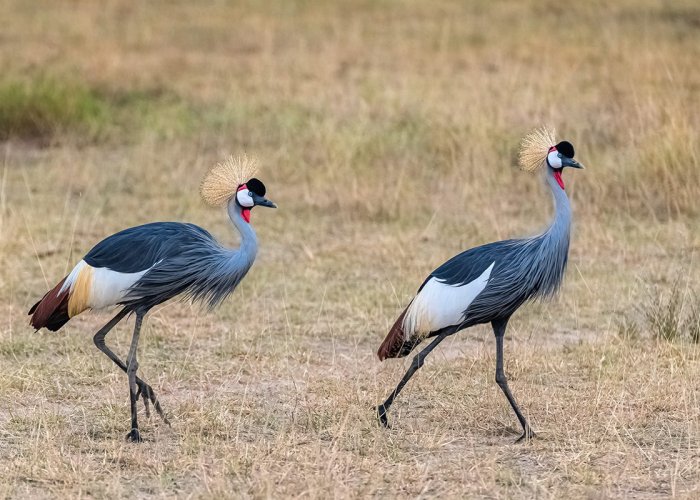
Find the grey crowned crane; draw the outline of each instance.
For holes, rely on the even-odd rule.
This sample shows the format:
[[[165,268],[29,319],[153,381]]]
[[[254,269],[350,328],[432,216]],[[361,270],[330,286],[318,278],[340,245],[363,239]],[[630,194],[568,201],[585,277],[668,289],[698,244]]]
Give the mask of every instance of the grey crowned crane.
[[[473,325],[491,323],[496,341],[496,381],[508,400],[523,429],[523,435],[517,440],[528,439],[534,434],[518,406],[509,388],[503,367],[503,339],[509,319],[518,308],[529,300],[551,296],[558,290],[564,274],[568,256],[571,220],[571,209],[562,178],[562,171],[564,167],[583,168],[574,158],[574,149],[571,143],[564,141],[556,143],[553,132],[543,128],[526,136],[521,145],[519,160],[521,169],[532,172],[542,168],[545,181],[553,196],[555,208],[555,219],[545,232],[535,237],[494,242],[465,251],[444,263],[428,276],[408,306],[398,318],[381,345],[377,353],[380,360],[406,356],[426,338],[435,339],[416,355],[404,376],[383,404],[376,408],[380,424],[388,428],[387,413],[393,402],[410,378],[424,363],[426,356],[447,337]]]
[[[251,211],[255,206],[276,208],[275,204],[264,197],[266,190],[261,180],[252,177],[256,164],[245,156],[218,164],[210,170],[203,180],[200,191],[204,201],[211,205],[226,205],[231,222],[240,234],[240,248],[233,250],[222,247],[207,230],[192,224],[175,222],[156,222],[126,229],[104,239],[88,252],[72,271],[29,310],[31,325],[38,330],[44,327],[55,332],[73,317],[86,310],[120,306],[119,312],[94,335],[94,344],[127,374],[130,398],[131,427],[126,440],[141,442],[137,418],[137,402],[141,396],[148,417],[150,401],[163,421],[169,423],[152,388],[136,375],[138,340],[144,316],[155,306],[178,296],[205,303],[211,308],[221,303],[236,287],[253,265],[258,247],[256,234],[250,223]],[[133,313],[136,319],[130,348],[126,361],[122,361],[105,343],[106,334],[125,317]]]

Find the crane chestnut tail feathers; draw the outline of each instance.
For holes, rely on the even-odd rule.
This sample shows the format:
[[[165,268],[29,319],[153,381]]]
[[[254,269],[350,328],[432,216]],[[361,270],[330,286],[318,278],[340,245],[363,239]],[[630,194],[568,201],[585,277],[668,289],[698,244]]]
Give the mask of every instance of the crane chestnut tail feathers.
[[[28,313],[31,317],[30,322],[31,326],[38,330],[42,328],[46,328],[51,331],[56,331],[62,327],[70,318],[68,311],[69,294],[68,290],[63,290],[64,278],[52,289],[48,292],[36,303],[32,306]]]
[[[403,323],[407,310],[406,308],[397,319],[379,348],[377,354],[381,362],[388,358],[404,357],[409,354],[414,346],[405,340],[405,334],[403,328]]]

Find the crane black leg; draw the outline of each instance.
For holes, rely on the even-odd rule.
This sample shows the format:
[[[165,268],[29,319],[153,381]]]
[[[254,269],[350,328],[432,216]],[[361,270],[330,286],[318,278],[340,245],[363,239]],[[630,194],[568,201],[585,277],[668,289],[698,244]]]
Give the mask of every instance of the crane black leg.
[[[394,400],[409,380],[418,369],[422,367],[426,356],[448,335],[445,333],[438,336],[424,349],[417,354],[413,359],[411,365],[393,392],[389,396],[384,403],[380,405],[376,408],[377,416],[381,425],[384,427],[389,427],[388,419],[386,415]]]
[[[123,371],[127,374],[127,365],[106,345],[105,340],[107,333],[127,315],[130,310],[122,309],[117,315],[94,335],[93,340],[96,346],[106,355]],[[146,416],[150,417],[149,401],[152,403],[158,414],[166,424],[170,425],[170,423],[165,415],[159,402],[151,386],[138,377],[136,377],[136,383],[138,387],[137,398],[141,395],[145,408]]]
[[[503,340],[508,320],[507,320],[500,322],[493,322],[492,324],[496,338],[496,382],[504,393],[516,415],[523,429],[523,434],[515,441],[529,440],[536,435],[531,429],[526,419],[520,410],[509,388],[503,367]]]
[[[129,384],[130,403],[131,415],[131,431],[127,434],[126,439],[133,442],[142,442],[138,428],[137,416],[138,388],[136,382],[136,372],[138,368],[137,354],[137,350],[141,326],[143,319],[143,313],[136,312],[135,328],[133,333],[132,340],[126,364],[127,368],[127,373]]]

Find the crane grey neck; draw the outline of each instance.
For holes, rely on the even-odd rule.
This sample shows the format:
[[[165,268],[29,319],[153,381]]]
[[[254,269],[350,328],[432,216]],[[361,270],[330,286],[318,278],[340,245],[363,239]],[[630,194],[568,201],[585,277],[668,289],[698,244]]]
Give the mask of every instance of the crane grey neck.
[[[248,269],[252,265],[256,257],[258,245],[256,233],[250,223],[246,222],[243,218],[242,213],[242,209],[233,197],[228,203],[227,209],[229,217],[234,226],[239,232],[241,239],[239,249],[235,250],[232,257],[238,260],[241,265],[247,265]]]
[[[557,291],[562,281],[568,259],[572,215],[570,203],[565,191],[558,184],[554,177],[552,169],[546,167],[546,181],[553,196],[555,208],[554,220],[544,233],[534,238],[538,256],[534,261],[533,275],[537,277],[538,285],[535,295],[544,296],[550,296]]]
[[[569,199],[564,189],[559,186],[554,176],[551,168],[546,167],[546,181],[554,199],[555,217],[553,222],[544,235],[549,233],[552,238],[558,239],[565,238],[567,242],[567,250],[570,231],[572,215]]]

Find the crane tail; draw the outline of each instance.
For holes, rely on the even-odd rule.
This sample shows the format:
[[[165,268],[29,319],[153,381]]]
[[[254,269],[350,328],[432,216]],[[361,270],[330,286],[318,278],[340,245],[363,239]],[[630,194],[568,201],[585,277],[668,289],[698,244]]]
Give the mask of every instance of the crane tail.
[[[30,324],[36,329],[46,328],[52,331],[56,331],[62,327],[70,318],[68,311],[69,293],[69,288],[61,290],[67,277],[59,282],[56,286],[44,295],[44,297],[31,307],[28,313],[31,317]]]
[[[421,338],[410,339],[406,339],[403,327],[403,322],[408,308],[401,313],[377,351],[377,355],[380,361],[390,358],[398,358],[407,356],[421,340]]]

